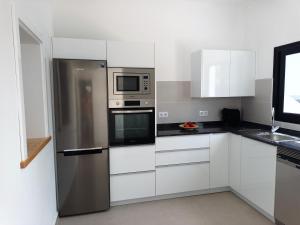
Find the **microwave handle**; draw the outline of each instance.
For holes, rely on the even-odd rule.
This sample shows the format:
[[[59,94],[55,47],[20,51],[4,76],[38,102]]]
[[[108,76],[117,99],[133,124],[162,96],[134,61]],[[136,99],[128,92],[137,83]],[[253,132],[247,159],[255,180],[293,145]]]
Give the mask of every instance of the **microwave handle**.
[[[147,110],[118,110],[110,111],[114,114],[128,114],[143,113],[151,113],[154,111],[151,109]]]

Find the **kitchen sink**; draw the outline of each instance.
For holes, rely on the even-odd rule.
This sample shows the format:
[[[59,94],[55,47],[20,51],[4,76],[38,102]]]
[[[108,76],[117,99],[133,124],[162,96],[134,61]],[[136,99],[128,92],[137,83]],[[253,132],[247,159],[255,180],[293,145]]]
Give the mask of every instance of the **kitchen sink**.
[[[289,141],[300,141],[300,138],[284,134],[275,132],[274,133],[270,132],[260,132],[262,133],[257,133],[256,135],[261,138],[271,141],[273,141],[277,143]]]

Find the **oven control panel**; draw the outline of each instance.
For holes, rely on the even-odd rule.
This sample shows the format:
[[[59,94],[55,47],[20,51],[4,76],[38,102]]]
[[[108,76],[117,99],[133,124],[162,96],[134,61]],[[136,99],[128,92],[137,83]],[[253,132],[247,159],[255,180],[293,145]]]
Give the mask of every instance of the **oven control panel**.
[[[155,107],[155,100],[153,99],[135,99],[131,100],[109,100],[109,108],[134,108],[151,107]]]

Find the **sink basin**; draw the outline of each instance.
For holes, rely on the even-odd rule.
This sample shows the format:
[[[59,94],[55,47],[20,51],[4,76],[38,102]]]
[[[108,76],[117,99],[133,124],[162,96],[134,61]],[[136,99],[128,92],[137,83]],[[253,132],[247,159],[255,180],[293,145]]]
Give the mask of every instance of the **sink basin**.
[[[282,142],[291,141],[295,141],[300,140],[298,137],[294,137],[289,135],[284,134],[275,132],[276,133],[268,132],[260,132],[262,133],[258,133],[257,136],[258,136],[265,139],[279,143]]]

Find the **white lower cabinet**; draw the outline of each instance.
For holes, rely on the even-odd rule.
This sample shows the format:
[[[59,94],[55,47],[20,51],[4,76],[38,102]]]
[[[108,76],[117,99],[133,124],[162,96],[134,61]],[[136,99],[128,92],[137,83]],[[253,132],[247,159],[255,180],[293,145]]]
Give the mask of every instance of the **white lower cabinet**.
[[[160,195],[177,193],[209,189],[209,163],[198,163],[196,164],[184,164],[173,166],[156,167],[156,195]]]
[[[114,147],[110,148],[110,182],[111,202],[135,199],[140,198],[151,197],[155,196],[155,145],[141,145],[139,146],[134,146]]]
[[[139,146],[132,146],[118,147],[114,147],[110,148],[110,174],[117,174],[124,173],[139,172],[146,171],[155,170],[155,145],[143,145]]]
[[[110,186],[111,202],[113,202],[127,200],[140,198],[151,197],[155,196],[155,171],[148,171],[150,172],[133,173],[127,174],[111,175],[110,178]]]
[[[229,184],[232,189],[240,194],[241,176],[241,141],[242,137],[239,135],[233,134],[229,134]]]
[[[211,134],[210,137],[210,188],[216,188],[225,187],[229,186],[228,161],[228,134],[226,133],[222,133],[218,134]]]
[[[273,217],[274,215],[275,187],[276,167],[276,161],[277,147],[256,141],[246,138],[242,138],[241,166],[241,194],[250,201]]]
[[[123,147],[121,148],[111,148],[110,157],[110,171],[111,201],[113,202],[172,194],[226,187],[230,186],[234,190],[242,196],[271,216],[274,216],[276,161],[277,147],[259,142],[236,134],[220,133],[219,134],[201,135],[190,135],[186,136],[157,138],[156,145]]]

